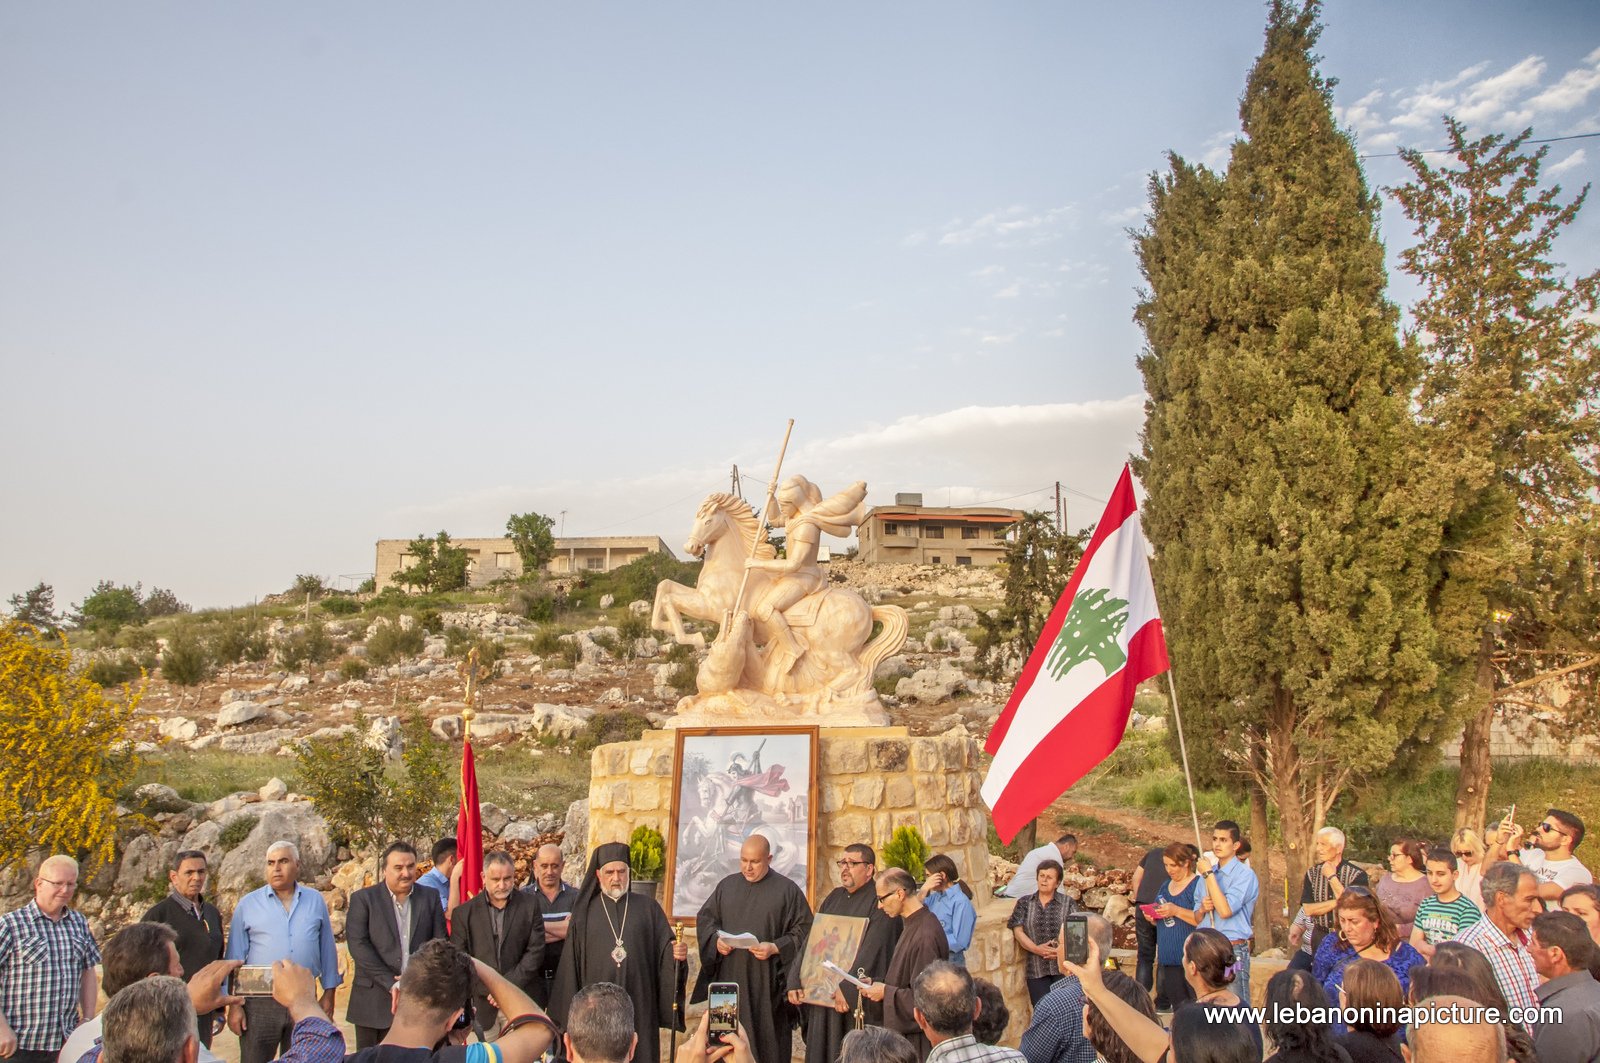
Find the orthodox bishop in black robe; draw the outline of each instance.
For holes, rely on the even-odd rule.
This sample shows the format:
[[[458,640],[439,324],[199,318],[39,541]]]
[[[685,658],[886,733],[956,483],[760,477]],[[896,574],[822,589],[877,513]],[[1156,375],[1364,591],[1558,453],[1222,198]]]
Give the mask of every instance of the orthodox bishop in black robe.
[[[681,1000],[674,1016],[674,1001],[680,991],[673,932],[659,903],[651,897],[629,892],[627,844],[610,842],[595,849],[573,906],[568,934],[553,983],[549,1015],[564,1027],[573,998],[582,987],[604,981],[621,986],[633,1002],[638,1042],[633,1058],[640,1063],[655,1063],[659,1059],[660,1027],[684,1029]],[[602,877],[614,893],[620,882],[620,897],[613,897],[602,886]],[[686,960],[687,944],[677,947]]]
[[[879,908],[871,872],[872,864],[866,864],[865,882],[852,892],[845,886],[838,887],[825,898],[818,910],[819,915],[837,915],[867,919],[867,925],[853,961],[845,967],[853,975],[864,969],[866,975],[876,981],[884,980],[900,931],[900,920],[888,916]],[[849,981],[841,981],[839,989],[850,1011],[841,1013],[833,1007],[810,1004],[800,1006],[800,1021],[807,1063],[833,1063],[838,1059],[845,1034],[855,1027],[854,1012],[858,1004],[859,992]],[[864,1024],[871,1026],[883,1026],[883,1005],[867,999],[863,1008]],[[790,967],[787,987],[792,990],[801,990],[800,963],[796,962]]]
[[[741,850],[741,871],[722,879],[698,914],[696,926],[702,967],[691,1001],[705,1001],[712,982],[734,982],[740,986],[740,1019],[749,1037],[754,1059],[761,1061],[789,1061],[792,1050],[792,1031],[798,1016],[786,998],[789,967],[798,963],[809,932],[812,914],[803,891],[788,878],[770,872],[771,853],[767,838],[752,834]],[[731,935],[750,933],[759,943],[753,948],[734,948],[718,942],[722,930]]]

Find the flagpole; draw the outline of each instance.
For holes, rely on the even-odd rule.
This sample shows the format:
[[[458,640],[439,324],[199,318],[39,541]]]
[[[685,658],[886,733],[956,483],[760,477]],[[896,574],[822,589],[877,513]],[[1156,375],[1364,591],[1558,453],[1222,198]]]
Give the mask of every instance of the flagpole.
[[[1204,853],[1207,847],[1203,843],[1199,823],[1194,791],[1186,749],[1186,745],[1179,707],[1178,697],[1173,676],[1173,670],[1170,666],[1167,670],[1175,724],[1177,732],[1183,769],[1190,806],[1197,848]]]

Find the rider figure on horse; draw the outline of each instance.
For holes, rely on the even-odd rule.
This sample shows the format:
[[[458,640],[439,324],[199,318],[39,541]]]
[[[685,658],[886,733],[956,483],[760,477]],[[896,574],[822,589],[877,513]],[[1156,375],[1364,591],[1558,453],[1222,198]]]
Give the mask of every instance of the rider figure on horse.
[[[804,653],[783,612],[824,587],[825,579],[818,558],[821,533],[845,538],[865,518],[866,483],[859,481],[824,501],[819,488],[802,475],[792,475],[778,487],[767,509],[766,520],[770,526],[786,528],[785,557],[767,560],[753,558],[746,561],[746,567],[774,573],[771,584],[752,608],[752,616],[772,634],[768,642],[782,647],[793,661]]]

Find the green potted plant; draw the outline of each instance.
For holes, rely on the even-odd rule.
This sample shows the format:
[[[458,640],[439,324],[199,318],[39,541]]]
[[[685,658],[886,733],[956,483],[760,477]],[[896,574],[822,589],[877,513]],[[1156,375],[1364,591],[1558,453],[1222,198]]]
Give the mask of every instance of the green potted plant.
[[[916,827],[905,826],[894,829],[889,841],[882,849],[883,862],[886,866],[901,868],[908,872],[914,880],[921,882],[925,874],[924,863],[930,855],[929,847]]]
[[[641,825],[632,832],[629,843],[632,890],[655,898],[665,863],[665,840],[660,831],[650,825]]]

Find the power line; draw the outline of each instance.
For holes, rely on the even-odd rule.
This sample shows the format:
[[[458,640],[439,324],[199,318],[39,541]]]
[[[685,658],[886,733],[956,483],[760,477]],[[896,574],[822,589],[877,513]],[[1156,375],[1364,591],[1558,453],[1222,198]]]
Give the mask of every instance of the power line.
[[[1600,131],[1556,137],[1523,141],[1527,144],[1543,144],[1590,138],[1600,136]],[[1388,157],[1400,157],[1402,150],[1388,153],[1377,153],[1358,155],[1358,159],[1363,160]],[[1451,153],[1454,149],[1415,149],[1417,154]],[[1403,149],[1408,151],[1414,149]]]

